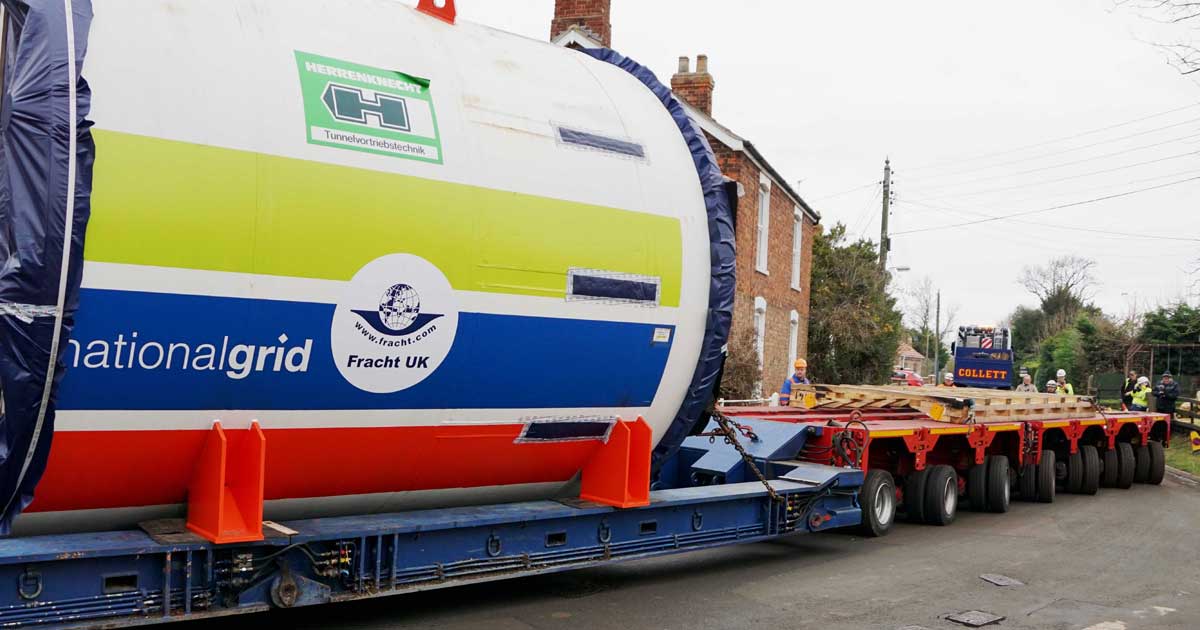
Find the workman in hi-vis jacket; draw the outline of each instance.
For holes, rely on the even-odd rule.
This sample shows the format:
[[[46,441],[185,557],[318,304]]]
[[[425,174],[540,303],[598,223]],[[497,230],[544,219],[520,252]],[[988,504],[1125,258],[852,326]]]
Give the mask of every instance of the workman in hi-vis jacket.
[[[779,402],[780,406],[789,406],[793,387],[800,385],[806,385],[811,383],[806,375],[807,364],[806,360],[801,358],[794,361],[794,372],[783,384],[780,391]]]
[[[1072,384],[1066,382],[1066,371],[1063,369],[1058,369],[1056,375],[1057,387],[1057,391],[1059,394],[1074,395],[1074,390]]]

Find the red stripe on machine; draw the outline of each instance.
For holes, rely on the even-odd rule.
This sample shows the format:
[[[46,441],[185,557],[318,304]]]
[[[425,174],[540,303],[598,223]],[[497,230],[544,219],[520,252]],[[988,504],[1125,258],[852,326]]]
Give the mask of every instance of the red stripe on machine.
[[[321,429],[266,429],[265,499],[270,500],[565,481],[574,476],[602,443],[589,441],[515,443],[523,424]],[[64,511],[183,503],[207,430],[165,431],[65,432],[56,434],[48,466],[28,512]],[[242,431],[230,431],[231,439],[240,439]]]

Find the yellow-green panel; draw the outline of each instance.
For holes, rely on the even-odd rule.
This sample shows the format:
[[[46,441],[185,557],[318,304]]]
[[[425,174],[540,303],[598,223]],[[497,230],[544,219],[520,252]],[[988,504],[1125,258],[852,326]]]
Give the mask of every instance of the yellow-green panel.
[[[582,267],[662,277],[662,305],[678,306],[682,256],[680,222],[674,218],[354,168],[98,130],[92,218],[87,235],[86,259],[93,261],[348,281],[365,264],[388,253],[405,252],[421,256],[438,265],[456,289],[554,297],[564,296],[568,268]]]

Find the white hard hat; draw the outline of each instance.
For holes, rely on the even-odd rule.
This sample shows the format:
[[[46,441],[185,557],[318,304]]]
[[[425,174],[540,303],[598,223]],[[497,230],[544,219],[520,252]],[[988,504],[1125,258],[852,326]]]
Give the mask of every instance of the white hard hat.
[[[953,380],[953,373],[949,372],[946,372],[943,378],[949,380]]]
[[[1149,378],[1145,376],[1142,376],[1137,379],[1137,383],[1140,384],[1147,384],[1147,386],[1150,382]]]
[[[1065,377],[1067,372],[1063,369],[1058,369],[1056,375],[1058,377]]]
[[[1047,383],[1047,387],[1057,387],[1057,381],[1053,380],[1049,380]]]

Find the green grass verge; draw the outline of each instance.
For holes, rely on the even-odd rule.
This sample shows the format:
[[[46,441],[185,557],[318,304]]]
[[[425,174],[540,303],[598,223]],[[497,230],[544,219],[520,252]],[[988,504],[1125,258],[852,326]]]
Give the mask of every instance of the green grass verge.
[[[1200,476],[1200,455],[1192,455],[1190,445],[1187,438],[1182,436],[1174,435],[1171,441],[1172,447],[1166,450],[1166,461],[1167,465],[1192,474]]]

